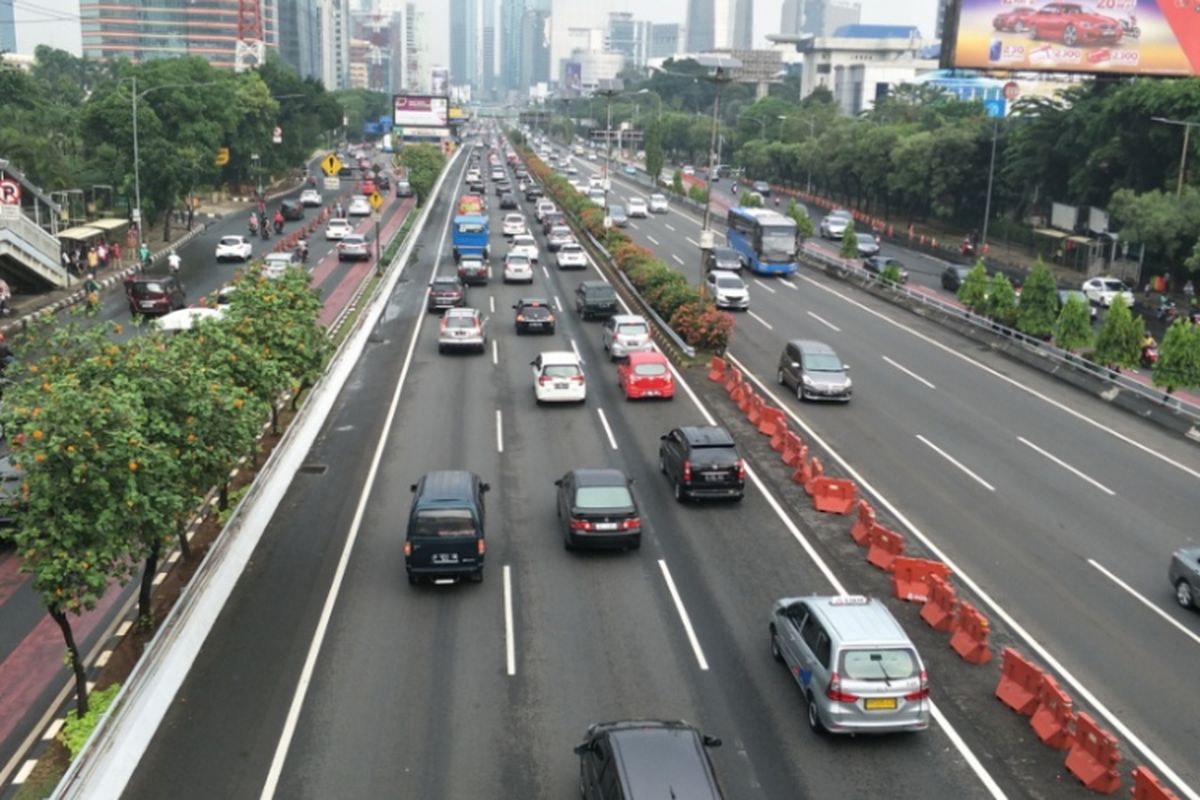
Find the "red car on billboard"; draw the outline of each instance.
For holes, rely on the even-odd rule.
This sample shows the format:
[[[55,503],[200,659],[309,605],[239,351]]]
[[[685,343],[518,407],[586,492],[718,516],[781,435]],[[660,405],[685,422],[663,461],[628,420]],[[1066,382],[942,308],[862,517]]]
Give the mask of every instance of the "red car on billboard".
[[[1016,8],[996,15],[996,18],[992,20],[992,27],[999,31],[1011,31],[1015,33],[1024,33],[1029,30],[1030,19],[1037,13],[1037,9],[1030,6]]]
[[[1028,27],[1034,39],[1057,41],[1069,47],[1085,46],[1099,44],[1118,44],[1122,38],[1123,28],[1118,20],[1086,10],[1078,3],[1053,3],[1043,7],[1028,18]]]

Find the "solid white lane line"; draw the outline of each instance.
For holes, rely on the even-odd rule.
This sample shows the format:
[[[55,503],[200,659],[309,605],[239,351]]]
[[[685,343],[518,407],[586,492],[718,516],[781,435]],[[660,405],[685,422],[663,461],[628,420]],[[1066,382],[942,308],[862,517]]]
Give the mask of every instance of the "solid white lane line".
[[[810,311],[806,313],[811,317],[832,330],[836,332],[841,332],[841,329],[814,313]]]
[[[546,269],[546,265],[544,263],[542,266],[542,274],[546,276],[546,280],[550,280],[550,270]]]
[[[773,326],[760,316],[754,312],[747,310],[748,317],[749,316],[758,322],[769,330],[773,330]]]
[[[514,676],[516,672],[514,628],[513,617],[512,586],[510,565],[505,564],[503,568],[503,583],[506,653],[506,670],[508,676]]]
[[[684,628],[701,671],[707,671],[709,666],[694,630],[692,623],[674,582],[665,560],[659,559],[658,564]]]
[[[882,356],[884,361],[931,389],[936,389],[934,384],[905,367],[896,362],[888,356]]]
[[[753,281],[754,283],[766,291],[772,294],[776,294],[778,290],[776,290],[760,280],[756,278]]]
[[[1100,483],[1083,472],[1021,436],[1017,436],[1019,441],[1042,455],[1053,462],[1104,492],[1110,496],[1115,496],[1115,492],[1106,486]]]
[[[554,301],[558,311],[560,312],[564,311],[559,297],[555,295]]]
[[[699,248],[700,246],[699,242],[698,242],[694,240],[689,237],[685,237],[687,242],[693,246]]]
[[[664,222],[664,227],[669,230],[674,232],[676,230],[671,224]]]
[[[790,289],[795,290],[799,290],[796,284],[784,278],[780,278],[779,281],[780,283]]]
[[[612,449],[617,451],[618,445],[604,411],[603,408],[596,408],[601,422]]]
[[[492,339],[492,360],[494,365],[498,365],[498,342],[496,339]]]
[[[975,481],[988,490],[994,492],[996,488],[993,486],[941,448],[934,444],[921,434],[917,434],[916,438]]]
[[[678,256],[672,253],[672,257],[678,264],[683,265],[685,262]]]
[[[647,235],[647,239],[656,247],[660,246],[659,241],[652,236]]]
[[[488,297],[488,307],[492,311],[489,313],[496,314],[496,295],[490,294]]]
[[[776,396],[769,386],[752,373],[744,363],[730,353],[728,359],[758,387],[762,394],[783,410],[807,436],[813,439],[843,471],[868,493],[933,554],[935,559],[944,562],[971,592],[1014,632],[1061,677],[1124,738],[1136,748],[1154,768],[1190,800],[1200,800],[1200,795],[1190,788],[1172,768],[1071,672],[1037,639],[897,507],[822,439],[789,405]],[[930,707],[938,723],[946,728],[957,748],[995,797],[1005,796],[973,753],[953,730],[936,705]],[[756,478],[756,483],[788,527],[840,593],[844,591],[823,562]],[[751,469],[747,466],[747,477],[754,477]],[[676,381],[687,388],[676,373]],[[709,424],[716,424],[709,414]],[[700,405],[693,393],[693,400]],[[819,288],[820,284],[809,281]]]
[[[1139,450],[1200,480],[1200,470],[1192,468],[1163,454],[1144,444],[1135,440],[1064,404],[1035,389],[1031,388],[987,365],[953,349],[925,334],[878,311],[831,287],[826,286],[807,276],[800,277],[812,286],[834,296],[892,326],[904,331],[951,356],[971,365],[1008,384]],[[1195,800],[1200,800],[1200,794],[1188,794]]]
[[[576,356],[582,360],[580,353],[575,340],[572,338],[570,341],[570,345]]]
[[[502,411],[498,409],[495,411],[496,431],[496,439],[497,451],[502,454],[504,452],[503,437],[503,430]]]
[[[1121,588],[1160,617],[1200,645],[1200,636],[1172,617],[1113,573],[1093,559],[1089,558],[1087,562]]]
[[[306,697],[336,603],[379,470],[383,455],[390,440],[390,433],[398,410],[402,392],[415,354],[418,339],[423,326],[418,323],[414,327],[406,354],[355,511],[354,515],[315,629],[269,769],[259,796],[261,800],[270,800],[274,797]],[[440,264],[446,239],[453,216],[448,212],[433,263]]]

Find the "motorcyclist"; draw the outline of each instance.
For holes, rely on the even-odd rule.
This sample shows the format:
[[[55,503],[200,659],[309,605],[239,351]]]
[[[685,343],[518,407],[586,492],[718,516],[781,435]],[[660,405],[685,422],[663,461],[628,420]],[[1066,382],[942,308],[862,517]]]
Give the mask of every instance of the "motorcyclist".
[[[174,249],[171,249],[167,259],[169,267],[172,273],[178,274],[181,264],[181,258]]]
[[[306,238],[300,238],[297,243],[296,250],[299,255],[301,262],[307,262],[309,251],[309,246]]]
[[[259,226],[259,216],[257,212],[252,211],[249,221],[249,230],[251,235],[257,234]]]
[[[284,219],[280,210],[276,210],[273,220],[276,233],[282,232],[284,224]]]
[[[94,273],[88,273],[86,280],[84,281],[83,288],[85,295],[85,300],[89,308],[95,308],[99,303],[99,297],[100,285],[96,279]]]

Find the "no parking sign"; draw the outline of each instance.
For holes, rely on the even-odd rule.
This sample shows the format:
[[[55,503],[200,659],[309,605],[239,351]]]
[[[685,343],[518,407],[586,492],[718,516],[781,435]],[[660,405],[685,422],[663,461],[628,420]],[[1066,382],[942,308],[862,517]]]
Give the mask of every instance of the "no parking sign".
[[[21,202],[21,186],[17,181],[10,179],[0,179],[0,205],[6,205],[19,206]]]

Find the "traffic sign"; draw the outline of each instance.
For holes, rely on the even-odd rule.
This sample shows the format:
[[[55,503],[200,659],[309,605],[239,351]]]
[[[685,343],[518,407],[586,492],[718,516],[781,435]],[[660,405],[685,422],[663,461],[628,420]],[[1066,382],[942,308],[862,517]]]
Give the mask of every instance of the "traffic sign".
[[[217,153],[214,159],[214,164],[217,166],[224,166],[228,164],[230,160],[230,151],[228,147],[218,148]]]
[[[1020,88],[1016,81],[1009,81],[1003,85],[1003,93],[1006,100],[1012,102],[1019,98]]]
[[[332,177],[338,175],[342,167],[341,161],[337,158],[336,154],[330,153],[326,158],[321,161],[320,165],[325,174]]]
[[[371,207],[377,211],[380,209],[383,204],[383,196],[377,191],[369,195],[368,199]]]
[[[11,179],[0,180],[0,205],[8,205],[19,206],[21,202],[21,186],[19,182]]]
[[[1000,118],[1006,116],[1006,101],[1003,99],[989,99],[984,101],[984,105],[987,116],[993,118]]]
[[[324,189],[334,191],[340,190],[340,179],[336,176],[332,176],[324,178]]]

